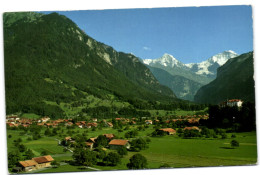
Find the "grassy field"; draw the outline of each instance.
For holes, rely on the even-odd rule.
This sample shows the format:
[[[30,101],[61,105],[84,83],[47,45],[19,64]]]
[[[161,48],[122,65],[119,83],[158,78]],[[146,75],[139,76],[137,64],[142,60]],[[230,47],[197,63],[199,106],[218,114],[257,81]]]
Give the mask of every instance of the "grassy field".
[[[175,137],[169,136],[164,137],[160,138],[152,138],[149,149],[142,151],[142,153],[150,162],[157,163],[161,164],[166,163],[174,167],[190,167],[211,166],[232,165],[236,165],[255,164],[257,160],[256,156],[257,156],[256,138],[254,133],[242,133],[237,135],[236,141],[240,142],[240,147],[233,149],[231,149],[230,143],[232,139],[230,137],[230,133],[228,139],[183,139]],[[150,168],[156,168],[155,166]]]
[[[168,116],[172,115],[181,116],[187,116],[194,115],[198,112],[203,112],[207,110],[207,108],[203,109],[205,110],[195,111],[187,111],[179,109],[177,110],[172,111],[158,110],[148,110],[151,114],[151,116]]]
[[[232,139],[231,136],[232,133],[228,133],[227,139],[216,138],[216,139],[211,138],[207,139],[206,138],[186,139],[180,138],[176,136],[152,137],[148,149],[139,152],[147,158],[148,162],[148,168],[154,169],[155,168],[159,168],[162,164],[166,163],[175,168],[182,167],[193,167],[216,166],[221,166],[244,165],[255,164],[257,160],[256,132],[249,132],[247,133],[236,133],[236,139],[240,144],[240,146],[236,148],[231,148],[230,143]],[[56,138],[58,138],[57,136],[51,137],[43,137],[38,140],[34,140],[28,141],[26,135],[22,136],[23,142],[22,142],[26,147],[31,149],[36,156],[40,156],[41,151],[47,151],[56,160],[63,164],[57,168],[49,168],[38,172],[40,173],[55,172],[90,171],[94,171],[89,169],[85,169],[81,166],[72,166],[63,162],[67,160],[72,160],[72,153],[69,152],[63,153],[63,147],[58,145]],[[94,168],[102,170],[114,170],[127,169],[126,165],[129,161],[129,158],[137,152],[129,152],[122,160],[121,164],[114,167],[93,165]],[[113,133],[120,137],[124,137],[124,133],[128,131],[118,132],[117,130],[110,128],[106,128],[101,130],[92,131],[88,128],[88,137],[94,137],[106,133]],[[13,140],[21,137],[21,131],[8,130],[8,134],[12,134],[12,138],[8,138],[8,152],[16,149],[13,145]],[[154,130],[152,126],[141,132],[139,132],[139,136],[146,136]],[[82,134],[86,129],[75,128],[75,134]],[[136,126],[131,126],[130,129],[135,129]]]
[[[228,166],[243,165],[256,164],[257,159],[256,140],[255,133],[251,132],[249,133],[237,133],[236,141],[237,139],[240,143],[240,146],[238,148],[232,149],[230,145],[231,138],[231,134],[228,134],[228,139],[202,139],[185,139],[179,138],[175,136],[167,136],[159,138],[151,138],[151,142],[148,149],[139,152],[147,158],[148,162],[148,168],[154,169],[159,168],[162,164],[167,163],[173,168],[186,167],[193,167],[216,166]],[[129,152],[122,160],[121,164],[114,167],[104,166],[100,166],[96,165],[92,167],[102,170],[118,170],[127,169],[125,165],[129,162],[129,158],[137,152]],[[41,171],[41,173],[53,172],[72,171],[82,171],[82,167],[67,165],[65,167],[61,166],[58,168]],[[85,169],[84,171],[89,171],[89,169]]]

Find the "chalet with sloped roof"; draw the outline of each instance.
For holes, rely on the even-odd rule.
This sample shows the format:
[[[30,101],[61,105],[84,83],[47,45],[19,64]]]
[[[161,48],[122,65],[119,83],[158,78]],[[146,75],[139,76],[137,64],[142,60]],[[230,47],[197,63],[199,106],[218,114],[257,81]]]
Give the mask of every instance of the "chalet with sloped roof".
[[[20,166],[22,166],[22,171],[29,172],[27,171],[31,171],[37,169],[37,167],[38,163],[36,161],[32,160],[27,160],[25,161],[19,161]]]
[[[120,147],[124,147],[128,149],[130,148],[130,144],[129,144],[128,140],[118,139],[114,139],[110,141],[109,144],[109,148],[115,150],[119,149]]]
[[[22,170],[26,172],[38,169],[45,168],[45,167],[49,167],[51,166],[51,162],[55,160],[49,155],[45,155],[47,156],[36,157],[31,160],[20,161],[19,163],[22,168]]]

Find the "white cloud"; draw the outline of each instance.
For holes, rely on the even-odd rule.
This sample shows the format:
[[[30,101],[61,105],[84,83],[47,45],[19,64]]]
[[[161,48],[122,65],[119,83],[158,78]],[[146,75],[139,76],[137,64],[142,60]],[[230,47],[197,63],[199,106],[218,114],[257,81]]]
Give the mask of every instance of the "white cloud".
[[[145,47],[144,45],[143,50],[150,51],[152,49],[150,48],[146,46]]]

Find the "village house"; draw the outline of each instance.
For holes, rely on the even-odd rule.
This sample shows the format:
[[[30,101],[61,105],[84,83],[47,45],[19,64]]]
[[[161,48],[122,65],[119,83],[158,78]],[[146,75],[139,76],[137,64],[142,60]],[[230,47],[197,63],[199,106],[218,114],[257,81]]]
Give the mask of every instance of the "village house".
[[[188,119],[188,122],[191,124],[199,123],[200,118],[192,118]]]
[[[128,140],[118,139],[113,139],[115,140],[111,140],[109,143],[109,148],[113,150],[116,150],[120,148],[120,147],[124,147],[128,149],[130,148],[130,144],[129,144]]]
[[[91,151],[93,149],[94,143],[92,142],[85,142],[87,149],[88,147]]]
[[[161,122],[157,119],[153,121],[156,123],[157,123]]]
[[[185,127],[184,130],[198,130],[200,132],[201,131],[197,126],[193,126],[191,127]]]
[[[73,140],[69,135],[67,138],[66,136],[64,140],[68,142],[69,141]]]
[[[34,170],[43,168],[48,167],[52,166],[51,165],[51,162],[55,160],[49,155],[45,156],[44,156],[32,158],[32,160],[20,161],[19,163],[22,168],[22,170],[26,172]]]
[[[6,123],[9,127],[18,127],[20,125],[15,123],[8,123],[10,122]]]
[[[136,125],[136,121],[131,121],[131,124]]]
[[[86,127],[87,125],[87,128],[97,127],[97,123],[87,123]]]
[[[45,126],[44,123],[37,123],[38,126]]]
[[[114,134],[103,134],[108,140],[112,140],[115,136]]]
[[[45,125],[48,129],[49,128],[53,126],[53,123],[45,123]]]
[[[166,132],[169,136],[170,135],[176,134],[176,130],[175,130],[171,128],[163,128],[159,130]]]
[[[72,122],[69,122],[65,123],[65,126],[72,126],[74,124]]]
[[[95,140],[98,138],[96,137],[92,138],[90,138],[86,141],[88,142],[95,143]]]
[[[21,119],[17,116],[13,115],[9,116],[7,116],[6,119],[7,122],[14,122],[19,120]]]
[[[47,156],[36,157],[31,159],[38,163],[38,165],[36,165],[37,169],[48,167],[52,166],[51,165],[51,162],[55,160],[49,155],[45,155]]]
[[[227,106],[232,107],[237,106],[238,107],[242,107],[243,101],[239,99],[230,99],[232,100],[227,100],[219,104],[220,107],[226,107]]]
[[[93,123],[94,122],[97,122],[98,119],[96,118],[92,118]]]
[[[37,169],[37,167],[35,167],[39,164],[35,161],[33,160],[27,160],[25,161],[20,161],[19,163],[21,167],[22,165],[22,171],[29,172],[27,171],[31,171]]]
[[[50,117],[46,116],[42,118],[41,117],[41,121],[44,123],[45,123],[50,120]]]
[[[106,123],[108,127],[112,128],[113,126],[114,125],[110,122],[108,122]]]
[[[78,122],[76,123],[75,123],[79,128],[83,128],[84,126],[82,123]]]
[[[145,120],[145,124],[150,125],[154,124],[153,123],[152,120]]]

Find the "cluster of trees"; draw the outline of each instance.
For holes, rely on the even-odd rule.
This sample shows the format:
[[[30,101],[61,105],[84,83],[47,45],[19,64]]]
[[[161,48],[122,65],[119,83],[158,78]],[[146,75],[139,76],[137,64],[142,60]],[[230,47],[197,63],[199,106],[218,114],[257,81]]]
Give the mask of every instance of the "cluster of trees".
[[[241,108],[235,107],[237,106],[231,107],[220,107],[216,105],[214,106],[210,106],[208,112],[209,110],[209,119],[207,120],[200,120],[200,124],[203,126],[206,126],[210,128],[225,128],[235,132],[239,131],[239,132],[256,130],[255,108],[255,104],[250,102],[244,102]]]
[[[153,137],[158,137],[156,136],[160,137],[165,136],[167,133],[159,129],[154,129],[156,130],[152,132],[151,135]]]
[[[133,151],[138,152],[142,150],[146,149],[150,146],[147,144],[151,141],[148,137],[146,138],[139,137],[139,138],[134,139],[130,141],[130,146],[131,144],[130,150]]]
[[[138,136],[138,131],[136,130],[132,130],[125,133],[125,138],[133,138],[137,136]]]
[[[147,100],[149,101],[137,99],[128,99],[128,102],[134,106],[135,108],[140,109],[144,109],[142,110],[148,109],[165,110],[175,110],[180,109],[190,111],[202,110],[206,108],[208,106],[204,104],[200,104],[192,103],[187,101],[183,101],[179,100],[180,101],[162,102],[155,101]]]
[[[82,149],[78,148],[74,150],[73,157],[75,161],[78,165],[91,166],[98,164],[101,165],[101,164],[107,166],[115,166],[121,163],[121,160],[122,154],[117,153],[122,151],[115,152],[111,152],[107,153],[107,152],[101,149],[96,149],[95,151],[91,151],[87,149]],[[127,165],[128,168],[131,169],[142,169],[147,168],[147,160],[145,157],[140,154],[135,154],[129,159],[130,161]]]

